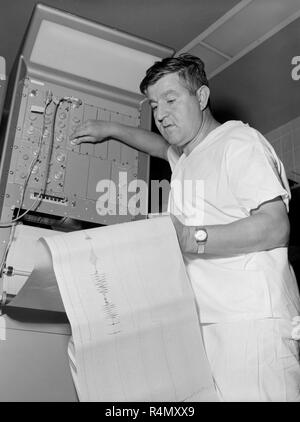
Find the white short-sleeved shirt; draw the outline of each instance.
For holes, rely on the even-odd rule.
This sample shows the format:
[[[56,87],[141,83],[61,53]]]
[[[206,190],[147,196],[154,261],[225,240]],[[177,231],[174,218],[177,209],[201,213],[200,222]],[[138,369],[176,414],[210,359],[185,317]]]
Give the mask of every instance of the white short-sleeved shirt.
[[[290,192],[284,169],[273,148],[261,134],[249,126],[238,121],[229,121],[215,129],[187,155],[179,155],[175,147],[168,148],[168,157],[172,171],[171,188],[168,207],[169,211],[174,214],[186,225],[204,225],[227,224],[249,216],[251,211],[265,202],[281,196],[287,207],[290,197]],[[287,248],[278,248],[272,250],[245,254],[227,258],[210,258],[204,255],[200,257],[194,254],[184,254],[186,266],[197,300],[201,322],[216,322],[269,317],[277,317],[290,318],[300,313],[300,303],[298,289],[294,274],[288,262]]]

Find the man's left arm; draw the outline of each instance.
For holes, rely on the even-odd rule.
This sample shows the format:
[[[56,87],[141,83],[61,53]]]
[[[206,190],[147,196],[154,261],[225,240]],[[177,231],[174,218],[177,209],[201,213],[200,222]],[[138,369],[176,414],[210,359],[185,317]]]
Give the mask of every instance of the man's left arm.
[[[285,205],[280,196],[270,201],[261,204],[256,210],[252,210],[250,216],[228,224],[220,225],[212,225],[202,226],[206,229],[208,236],[205,246],[205,254],[220,256],[229,256],[267,250],[287,246],[289,238],[289,221]],[[171,216],[182,252],[197,253],[198,246],[194,236],[196,228],[201,226],[184,226],[175,216]]]

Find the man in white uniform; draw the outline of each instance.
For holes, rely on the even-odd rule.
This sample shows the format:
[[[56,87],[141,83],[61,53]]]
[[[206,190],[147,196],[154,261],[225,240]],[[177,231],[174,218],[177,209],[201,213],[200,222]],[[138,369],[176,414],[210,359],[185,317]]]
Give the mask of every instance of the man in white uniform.
[[[300,313],[300,304],[298,287],[287,257],[287,247],[289,235],[289,223],[287,214],[290,191],[282,164],[271,146],[260,133],[241,122],[231,121],[221,125],[214,119],[209,107],[210,92],[202,61],[196,57],[186,54],[175,58],[168,58],[154,64],[148,71],[140,86],[142,91],[147,97],[152,108],[156,125],[162,135],[112,122],[87,121],[73,134],[74,142],[100,142],[108,137],[112,137],[155,156],[168,160],[172,169],[172,177],[169,207],[197,302],[205,347],[220,400],[225,401],[300,401],[300,371],[298,342],[292,338],[292,319]],[[181,187],[188,180],[196,186],[182,194]]]

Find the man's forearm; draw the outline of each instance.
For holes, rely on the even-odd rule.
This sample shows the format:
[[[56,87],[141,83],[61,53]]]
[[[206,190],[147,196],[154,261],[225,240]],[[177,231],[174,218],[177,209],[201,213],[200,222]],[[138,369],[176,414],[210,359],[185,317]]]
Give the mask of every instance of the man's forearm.
[[[276,220],[276,218],[272,219],[268,214],[259,213],[231,223],[222,225],[212,225],[204,226],[208,234],[208,238],[205,247],[205,254],[220,256],[229,256],[266,250],[286,246],[288,242],[289,232],[289,224],[287,218]],[[197,253],[198,246],[194,236],[196,227],[192,226],[181,226],[177,223],[175,226],[180,245],[183,252]]]
[[[153,132],[139,128],[132,127],[119,124],[117,124],[112,131],[113,136],[117,139],[121,141],[134,148],[138,149],[151,155],[164,159],[166,159],[166,153],[168,146],[166,141],[162,137],[162,136]]]
[[[208,235],[208,240],[205,248],[206,254],[223,255],[235,255],[273,249],[279,247],[286,246],[288,239],[287,230],[283,227],[281,228],[278,224],[276,228],[268,218],[268,217],[262,214],[257,214],[237,221],[229,224],[223,225],[209,226],[207,227]]]

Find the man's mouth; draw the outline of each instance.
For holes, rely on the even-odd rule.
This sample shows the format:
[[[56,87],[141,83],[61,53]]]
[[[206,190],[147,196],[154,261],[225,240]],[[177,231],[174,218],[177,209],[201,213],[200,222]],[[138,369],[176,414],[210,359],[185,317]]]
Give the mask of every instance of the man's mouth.
[[[167,130],[174,127],[174,125],[170,124],[166,125],[164,125],[163,128],[165,130]]]

